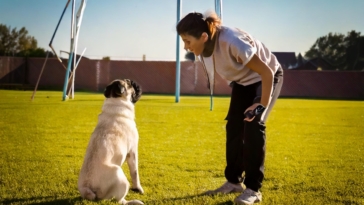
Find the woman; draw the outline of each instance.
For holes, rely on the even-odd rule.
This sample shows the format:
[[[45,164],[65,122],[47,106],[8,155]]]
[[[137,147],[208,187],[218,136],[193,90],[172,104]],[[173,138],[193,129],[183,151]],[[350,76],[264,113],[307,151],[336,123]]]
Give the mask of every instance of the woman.
[[[279,94],[283,81],[283,71],[276,57],[260,42],[247,33],[239,29],[222,26],[220,20],[214,12],[205,18],[201,13],[192,12],[188,14],[178,23],[176,28],[178,33],[184,42],[184,48],[194,53],[199,58],[207,72],[218,73],[223,78],[231,82],[232,90],[230,105],[226,120],[226,159],[227,165],[225,169],[225,176],[227,180],[222,186],[214,190],[206,192],[208,194],[243,192],[234,201],[239,204],[253,204],[262,200],[262,195],[260,191],[264,176],[265,146],[265,124],[267,117],[275,102]],[[242,182],[246,186],[243,190]],[[249,117],[245,116],[250,113]]]

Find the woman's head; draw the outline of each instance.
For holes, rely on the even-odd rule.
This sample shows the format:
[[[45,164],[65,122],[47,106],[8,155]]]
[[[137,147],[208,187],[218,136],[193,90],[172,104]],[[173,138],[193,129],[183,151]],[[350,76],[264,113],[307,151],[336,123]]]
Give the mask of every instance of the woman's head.
[[[210,14],[205,18],[201,13],[193,12],[188,14],[177,24],[176,28],[177,32],[181,37],[185,44],[184,49],[192,51],[195,55],[199,55],[204,51],[205,43],[211,41],[215,34],[221,24],[220,20],[214,12]]]

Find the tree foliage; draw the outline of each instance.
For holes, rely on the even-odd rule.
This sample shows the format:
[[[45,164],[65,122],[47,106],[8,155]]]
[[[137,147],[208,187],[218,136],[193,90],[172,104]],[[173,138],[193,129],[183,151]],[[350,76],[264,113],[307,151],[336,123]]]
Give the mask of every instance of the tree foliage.
[[[109,61],[112,59],[108,56],[104,56],[102,59],[102,60]]]
[[[309,59],[317,58],[321,58],[331,64],[333,69],[344,70],[358,70],[362,69],[358,63],[364,56],[364,36],[360,36],[360,32],[352,31],[348,32],[346,36],[342,34],[334,34],[330,32],[328,35],[318,38],[309,51],[305,52],[305,57]]]
[[[12,28],[3,24],[0,24],[0,56],[9,56],[32,57],[43,57],[47,54],[44,49],[37,46],[37,40],[32,36],[28,35],[28,31],[24,26],[19,30],[16,28]]]

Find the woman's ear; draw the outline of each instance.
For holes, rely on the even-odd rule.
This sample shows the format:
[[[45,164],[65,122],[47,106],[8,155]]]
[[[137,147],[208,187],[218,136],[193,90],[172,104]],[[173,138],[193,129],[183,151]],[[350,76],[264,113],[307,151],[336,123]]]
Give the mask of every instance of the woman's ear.
[[[204,43],[207,42],[209,37],[207,33],[205,32],[203,32],[201,36],[202,39]]]

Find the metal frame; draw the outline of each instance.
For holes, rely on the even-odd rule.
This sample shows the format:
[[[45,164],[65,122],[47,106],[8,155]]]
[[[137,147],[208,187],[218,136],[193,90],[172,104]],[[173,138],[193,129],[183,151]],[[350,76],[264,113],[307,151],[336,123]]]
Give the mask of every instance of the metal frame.
[[[77,48],[79,31],[81,26],[83,14],[86,6],[86,0],[80,0],[82,1],[77,13],[77,15],[75,18],[75,1],[77,0],[72,0],[72,5],[71,32],[71,36],[70,40],[71,40],[69,56],[67,67],[62,63],[62,61],[53,47],[52,43],[58,30],[59,25],[63,18],[65,12],[68,7],[71,0],[67,0],[67,2],[64,9],[58,22],[55,30],[50,41],[49,46],[57,58],[58,60],[66,70],[66,71],[63,90],[63,94],[62,98],[64,102],[68,97],[66,93],[67,93],[67,89],[70,81],[72,78],[72,84],[69,91],[69,95],[71,93],[72,97],[71,97],[73,100],[74,96],[74,88],[75,72],[78,65],[86,49],[86,47],[83,51],[81,56],[76,65],[76,57],[74,57]],[[73,71],[71,71],[71,67],[73,67]]]
[[[179,102],[180,94],[180,51],[179,53],[180,47],[180,38],[177,32],[176,47],[176,85],[175,98],[175,102],[177,103]],[[177,0],[177,24],[180,20],[182,8],[182,0]]]

